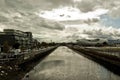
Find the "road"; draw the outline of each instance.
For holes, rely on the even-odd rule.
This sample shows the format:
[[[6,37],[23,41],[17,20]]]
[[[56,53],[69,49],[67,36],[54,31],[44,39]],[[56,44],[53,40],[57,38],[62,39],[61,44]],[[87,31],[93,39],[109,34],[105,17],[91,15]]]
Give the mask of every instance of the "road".
[[[79,54],[64,46],[60,46],[62,47],[59,47],[52,53],[48,56],[36,66],[35,66],[33,70],[32,70],[28,73],[27,73],[23,79],[24,80],[120,80],[120,76],[116,75],[105,68],[97,63]],[[29,78],[28,76],[29,74]]]

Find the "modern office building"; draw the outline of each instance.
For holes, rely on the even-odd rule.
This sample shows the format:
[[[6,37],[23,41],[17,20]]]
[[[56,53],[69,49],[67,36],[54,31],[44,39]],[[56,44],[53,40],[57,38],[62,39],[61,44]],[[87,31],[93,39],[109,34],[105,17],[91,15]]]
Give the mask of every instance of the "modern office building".
[[[19,30],[9,29],[4,29],[4,31],[2,32],[0,32],[0,45],[3,45],[5,43],[3,42],[8,42],[8,44],[12,47],[17,43],[21,44],[20,45],[20,46],[30,48],[32,46],[32,42],[33,38],[31,37],[33,37],[31,32],[24,32]]]

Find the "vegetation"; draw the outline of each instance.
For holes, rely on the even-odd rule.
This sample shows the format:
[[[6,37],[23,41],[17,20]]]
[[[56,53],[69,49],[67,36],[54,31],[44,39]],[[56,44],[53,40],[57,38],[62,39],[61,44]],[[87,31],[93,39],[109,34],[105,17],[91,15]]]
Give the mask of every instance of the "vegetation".
[[[10,47],[7,41],[6,40],[3,44],[3,51],[4,53],[8,53],[10,49]]]

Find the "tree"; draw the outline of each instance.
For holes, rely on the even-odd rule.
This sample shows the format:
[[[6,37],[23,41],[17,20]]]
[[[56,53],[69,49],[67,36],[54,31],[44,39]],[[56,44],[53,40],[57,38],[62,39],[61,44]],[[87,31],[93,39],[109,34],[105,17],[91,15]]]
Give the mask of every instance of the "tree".
[[[103,42],[103,46],[109,45],[107,43],[107,42]]]
[[[8,41],[5,41],[3,44],[3,51],[4,53],[8,53],[10,49],[10,47],[8,43]]]
[[[13,46],[13,48],[18,49],[19,49],[20,45],[19,43],[15,43]]]

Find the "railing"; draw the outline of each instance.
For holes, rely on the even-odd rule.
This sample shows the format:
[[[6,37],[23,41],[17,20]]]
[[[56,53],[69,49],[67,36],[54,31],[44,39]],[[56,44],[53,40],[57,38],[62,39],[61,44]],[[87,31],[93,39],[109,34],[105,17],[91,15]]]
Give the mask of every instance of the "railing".
[[[97,51],[97,52],[109,55],[119,57],[120,59],[120,48],[115,47],[111,47],[107,48],[106,47],[102,48],[85,48],[90,50],[93,51],[91,50],[96,51]]]
[[[115,53],[114,54],[106,53],[106,52],[103,52],[103,50],[101,49],[102,51],[99,50],[100,51],[96,50],[94,48],[88,48],[88,47],[79,47],[79,46],[72,46],[72,47],[68,46],[70,48],[81,53],[82,54],[86,55],[86,56],[89,56],[95,59],[100,60],[104,62],[114,65],[120,68],[120,56],[115,54]],[[101,47],[100,48],[101,48]]]
[[[9,63],[11,61],[16,61],[17,59],[17,63],[21,63],[21,61],[29,59],[40,53],[42,54],[43,53],[46,51],[48,51],[56,47],[57,46],[52,46],[54,47],[50,47],[41,49],[27,50],[23,52],[15,54],[14,52],[12,53],[0,53],[0,64]]]

